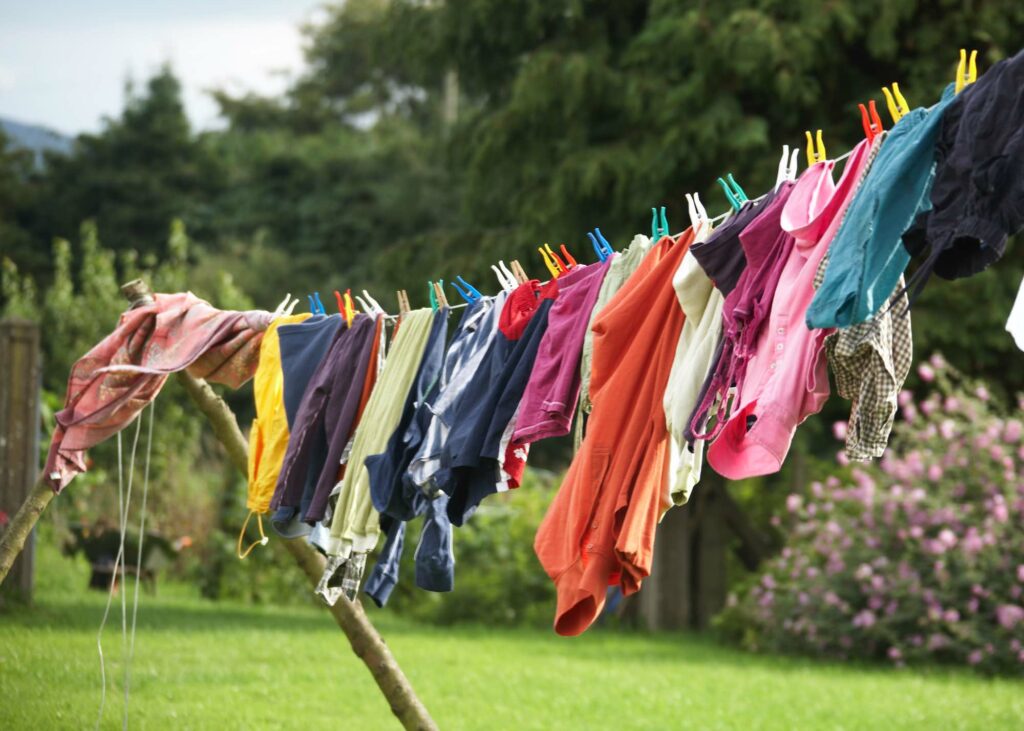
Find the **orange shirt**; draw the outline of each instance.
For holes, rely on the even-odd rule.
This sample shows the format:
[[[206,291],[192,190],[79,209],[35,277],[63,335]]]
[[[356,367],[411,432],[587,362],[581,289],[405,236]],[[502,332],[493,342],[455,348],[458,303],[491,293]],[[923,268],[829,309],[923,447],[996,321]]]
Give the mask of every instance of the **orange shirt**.
[[[597,618],[604,604],[607,587],[618,583],[626,596],[639,590],[642,579],[650,574],[655,531],[659,518],[668,507],[669,438],[662,403],[684,317],[676,299],[671,281],[692,241],[690,229],[674,241],[666,237],[653,247],[635,272],[598,316],[592,327],[595,336],[590,393],[593,407],[584,441],[535,537],[535,552],[558,590],[554,629],[561,635],[579,635]]]

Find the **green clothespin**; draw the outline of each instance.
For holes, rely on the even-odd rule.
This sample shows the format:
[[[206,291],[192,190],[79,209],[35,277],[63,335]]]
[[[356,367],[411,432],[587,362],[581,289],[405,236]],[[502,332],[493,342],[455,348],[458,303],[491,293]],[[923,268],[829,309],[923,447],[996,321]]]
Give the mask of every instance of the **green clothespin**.
[[[657,208],[652,207],[651,238],[655,242],[666,236],[670,235],[665,206],[660,207],[660,222],[659,219],[659,213]]]
[[[738,211],[741,207],[741,203],[726,181],[726,180],[721,177],[717,178],[718,183],[722,188],[724,193],[730,205],[734,211]]]
[[[741,203],[745,202],[749,200],[747,195],[743,189],[739,185],[734,178],[731,172],[727,174],[727,179],[733,188],[734,192]]]
[[[435,311],[438,309],[438,304],[434,288],[434,282],[428,281],[429,300],[431,305],[432,310]]]

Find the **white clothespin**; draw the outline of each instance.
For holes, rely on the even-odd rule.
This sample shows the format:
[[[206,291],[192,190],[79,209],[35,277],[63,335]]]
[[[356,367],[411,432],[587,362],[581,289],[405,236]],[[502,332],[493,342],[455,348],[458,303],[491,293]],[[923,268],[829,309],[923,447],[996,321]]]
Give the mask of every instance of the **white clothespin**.
[[[282,314],[284,316],[290,316],[293,312],[296,306],[299,304],[300,300],[296,297],[285,309]]]
[[[687,207],[689,218],[691,223],[691,227],[696,234],[702,225],[702,221],[699,219],[693,196],[689,193],[685,193],[685,197],[687,202]]]
[[[510,292],[515,289],[518,284],[516,277],[508,268],[505,264],[503,260],[500,260],[498,266],[492,265],[491,267],[498,279],[503,290]]]
[[[788,179],[791,181],[795,181],[797,177],[799,153],[799,148],[793,148],[788,169]]]
[[[287,307],[291,299],[291,295],[289,292],[282,301],[278,305],[273,312],[272,317],[276,318],[284,314]]]
[[[357,297],[363,307],[364,311],[382,315],[386,313],[383,307],[365,290],[362,290],[362,294],[365,299],[365,303],[362,298]],[[370,302],[370,307],[367,307],[366,302]]]
[[[788,144],[783,144],[782,153],[778,164],[777,177],[775,187],[775,191],[785,182],[789,179],[789,159],[790,149]]]
[[[706,225],[710,223],[710,220],[706,210],[699,198],[699,193],[694,193],[693,197],[697,214],[702,223]]]

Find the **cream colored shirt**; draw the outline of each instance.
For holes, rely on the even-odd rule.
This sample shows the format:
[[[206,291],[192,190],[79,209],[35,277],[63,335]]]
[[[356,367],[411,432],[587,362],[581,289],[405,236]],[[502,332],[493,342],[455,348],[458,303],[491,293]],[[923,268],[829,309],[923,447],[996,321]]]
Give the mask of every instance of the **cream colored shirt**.
[[[704,380],[712,364],[714,353],[721,335],[724,297],[707,276],[693,255],[687,252],[672,282],[685,317],[664,398],[664,406],[668,429],[671,437],[669,491],[671,501],[679,506],[686,503],[692,490],[700,478],[704,449],[704,441],[696,441],[691,452],[683,436],[686,421],[695,407]]]

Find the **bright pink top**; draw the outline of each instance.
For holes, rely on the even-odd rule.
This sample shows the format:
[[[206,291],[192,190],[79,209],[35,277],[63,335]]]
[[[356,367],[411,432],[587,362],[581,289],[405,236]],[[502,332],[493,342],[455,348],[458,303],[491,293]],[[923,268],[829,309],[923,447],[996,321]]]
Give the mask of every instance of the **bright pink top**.
[[[796,240],[780,277],[767,326],[761,333],[736,400],[737,405],[719,437],[708,449],[708,461],[716,472],[729,479],[740,479],[777,472],[785,459],[797,426],[810,415],[820,410],[830,393],[823,345],[828,330],[808,330],[804,319],[807,308],[814,295],[813,283],[816,271],[836,232],[868,158],[869,144],[863,140],[852,152],[838,184],[833,180],[834,160],[818,163],[807,169],[792,190],[781,215],[781,228]]]

